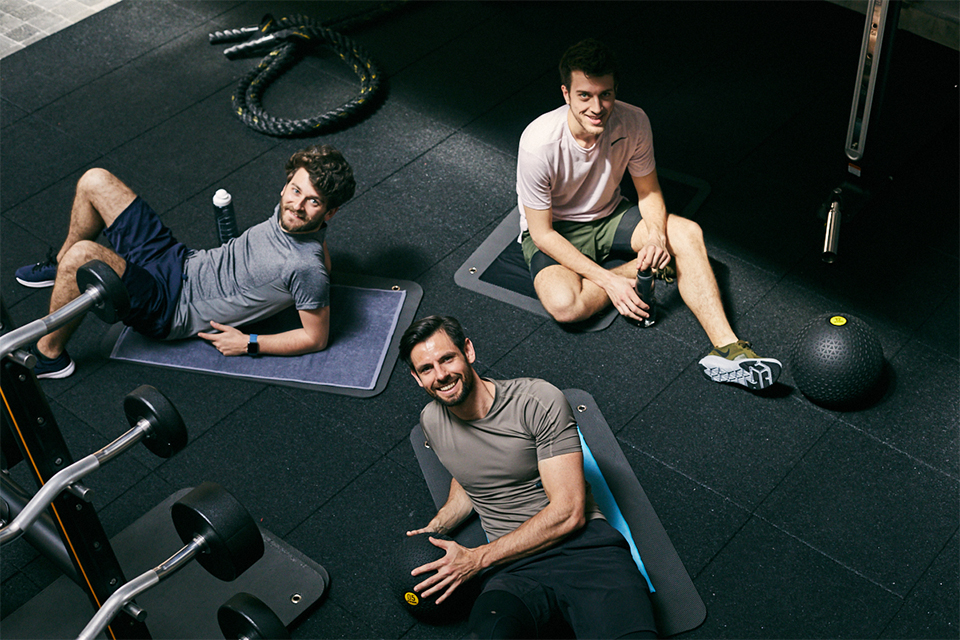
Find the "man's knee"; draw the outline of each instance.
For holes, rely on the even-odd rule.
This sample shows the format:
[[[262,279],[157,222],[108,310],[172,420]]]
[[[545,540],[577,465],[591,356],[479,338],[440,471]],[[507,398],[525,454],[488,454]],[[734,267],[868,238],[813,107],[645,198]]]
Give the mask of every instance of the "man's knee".
[[[91,205],[98,211],[108,224],[128,206],[137,195],[128,186],[108,170],[100,168],[88,169],[77,182],[77,196]]]
[[[560,323],[572,323],[583,319],[579,314],[579,306],[576,292],[561,278],[554,277],[555,275],[544,270],[539,273],[534,281],[534,286],[541,304],[554,320]]]
[[[93,192],[101,191],[119,182],[119,179],[106,169],[98,168],[91,168],[84,173],[78,181],[77,186],[78,191]]]
[[[669,244],[673,247],[675,252],[687,249],[701,249],[704,245],[703,231],[699,224],[692,220],[671,214],[669,221],[667,231]]]
[[[536,622],[527,607],[521,599],[506,590],[491,590],[481,593],[472,608],[469,621],[470,629],[469,638],[485,639],[502,638],[535,638],[537,631]]]
[[[58,274],[63,273],[74,276],[79,268],[91,260],[99,260],[104,262],[121,276],[125,266],[125,261],[113,251],[91,240],[80,240],[71,246],[58,262]]]
[[[555,297],[545,297],[541,294],[540,301],[544,308],[556,322],[563,324],[576,322],[582,319],[578,313],[575,304],[576,302],[573,296],[570,296],[568,301],[559,300]]]

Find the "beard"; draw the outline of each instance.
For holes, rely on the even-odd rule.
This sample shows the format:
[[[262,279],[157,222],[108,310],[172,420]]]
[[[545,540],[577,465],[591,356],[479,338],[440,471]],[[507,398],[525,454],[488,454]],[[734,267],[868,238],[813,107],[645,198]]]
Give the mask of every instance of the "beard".
[[[324,222],[323,216],[314,221],[304,220],[298,225],[294,226],[290,225],[286,222],[285,218],[282,214],[280,217],[280,225],[283,230],[289,233],[307,233],[315,231],[321,228]],[[288,208],[282,210],[291,213],[299,222],[300,218],[296,216],[296,212]]]
[[[443,405],[449,407],[455,407],[463,404],[472,392],[474,388],[474,383],[472,378],[460,377],[461,382],[462,381],[460,393],[455,396],[448,398],[441,397],[438,392],[431,390],[430,395]],[[450,382],[439,385],[444,386]]]

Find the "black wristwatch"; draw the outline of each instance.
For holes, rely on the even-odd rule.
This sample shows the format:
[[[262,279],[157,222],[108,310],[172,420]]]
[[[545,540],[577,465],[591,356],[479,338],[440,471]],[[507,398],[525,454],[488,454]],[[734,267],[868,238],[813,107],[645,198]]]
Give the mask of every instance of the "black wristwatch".
[[[254,356],[258,356],[260,352],[259,347],[260,346],[257,340],[259,335],[255,334],[250,334],[248,343],[246,351],[248,355]]]

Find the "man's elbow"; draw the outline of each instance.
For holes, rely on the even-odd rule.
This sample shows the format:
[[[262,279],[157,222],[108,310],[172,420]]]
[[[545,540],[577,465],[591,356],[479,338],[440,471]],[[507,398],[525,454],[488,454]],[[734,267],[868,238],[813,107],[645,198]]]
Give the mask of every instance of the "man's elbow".
[[[538,248],[540,248],[547,237],[553,229],[551,228],[545,229],[529,227],[528,229],[531,239]]]
[[[298,353],[303,354],[318,352],[327,348],[329,341],[329,333],[325,333],[319,334],[313,334],[307,333],[305,338],[301,343]]]
[[[561,522],[560,527],[563,535],[569,535],[581,529],[587,522],[583,505],[579,505],[581,507],[572,509]]]
[[[314,340],[308,352],[317,352],[322,351],[327,348],[329,340],[328,339],[328,335],[325,335]]]

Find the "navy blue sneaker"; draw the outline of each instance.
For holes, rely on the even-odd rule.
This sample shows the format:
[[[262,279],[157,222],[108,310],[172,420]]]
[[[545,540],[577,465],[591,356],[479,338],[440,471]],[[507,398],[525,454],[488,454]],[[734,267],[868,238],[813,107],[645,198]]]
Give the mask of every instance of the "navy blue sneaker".
[[[57,272],[57,266],[56,257],[51,248],[49,249],[45,260],[32,265],[27,265],[16,270],[15,275],[18,282],[24,286],[32,288],[41,288],[53,286]]]
[[[58,379],[65,378],[73,374],[75,370],[75,364],[66,351],[62,352],[57,358],[49,358],[40,353],[35,345],[30,347],[30,352],[36,356],[37,361],[33,371],[38,379],[50,378],[51,379]]]

